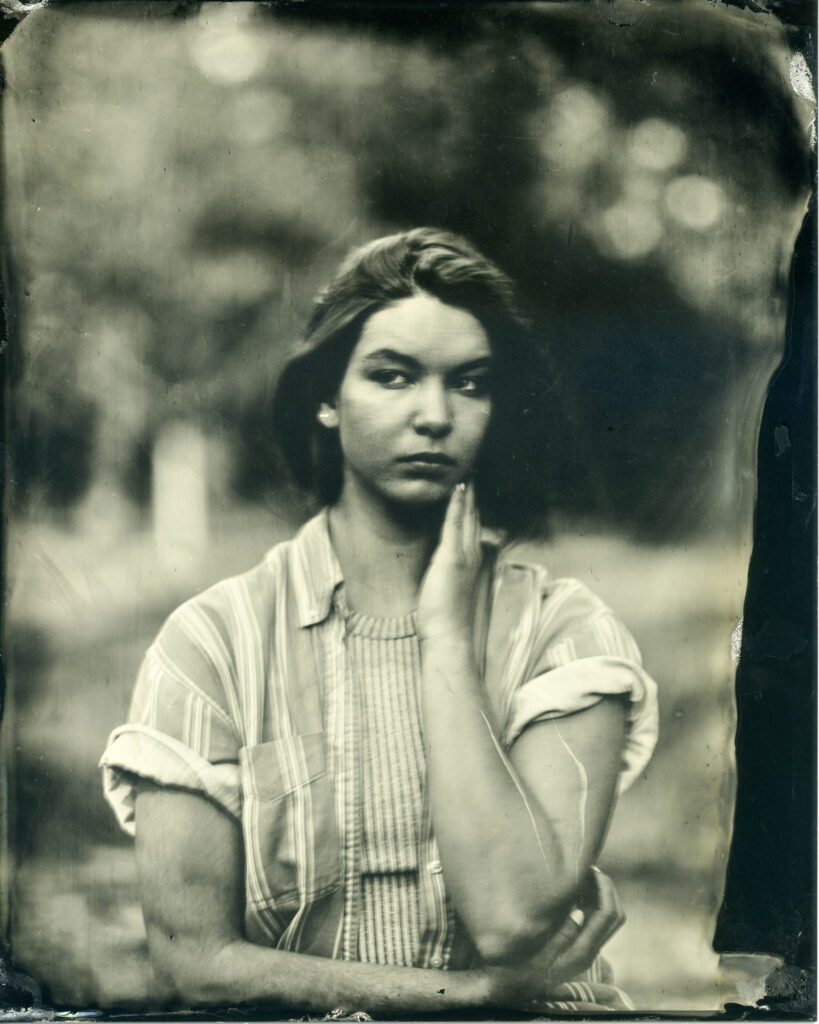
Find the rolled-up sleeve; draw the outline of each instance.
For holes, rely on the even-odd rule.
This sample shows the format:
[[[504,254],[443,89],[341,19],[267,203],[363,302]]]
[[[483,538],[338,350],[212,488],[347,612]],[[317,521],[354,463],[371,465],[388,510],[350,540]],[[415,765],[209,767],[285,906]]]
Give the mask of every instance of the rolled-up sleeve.
[[[567,715],[587,709],[608,696],[621,696],[628,700],[628,730],[622,754],[619,790],[624,791],[638,778],[649,762],[658,738],[657,686],[642,666],[640,652],[631,634],[610,609],[584,586],[575,580],[558,580],[553,582],[544,597],[533,656],[527,678],[514,694],[506,731],[506,743],[511,744],[527,726],[535,722]]]
[[[133,836],[135,800],[140,781],[200,793],[237,818],[241,812],[241,792],[238,758],[241,743],[230,708],[229,655],[218,629],[211,620],[192,605],[172,615],[147,653],[138,675],[127,723],[113,731],[100,762],[104,793],[123,831]]]

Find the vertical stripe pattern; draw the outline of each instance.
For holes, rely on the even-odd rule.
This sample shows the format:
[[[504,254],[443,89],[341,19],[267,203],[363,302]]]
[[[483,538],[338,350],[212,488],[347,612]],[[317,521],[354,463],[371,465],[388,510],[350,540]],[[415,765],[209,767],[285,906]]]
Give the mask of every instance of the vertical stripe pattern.
[[[113,732],[101,763],[107,797],[125,830],[133,833],[135,776],[203,793],[242,822],[246,864],[246,933],[253,941],[318,955],[441,968],[469,966],[475,950],[457,923],[447,894],[425,794],[425,767],[419,698],[420,654],[413,619],[375,619],[351,613],[344,604],[342,578],[323,513],[307,523],[293,541],[275,547],[256,569],[213,586],[174,612],[147,653],[137,680],[128,723]],[[656,697],[631,636],[602,602],[575,580],[552,580],[542,567],[499,560],[492,569],[491,604],[485,625],[485,683],[502,725],[577,711],[609,692],[630,692],[632,710],[623,767],[635,775],[648,762],[656,733]],[[569,1006],[589,1003],[601,981],[596,967],[568,991]],[[595,678],[591,697],[585,694],[589,673]]]
[[[360,719],[359,752],[363,795],[360,839],[361,907],[358,936],[359,959],[410,966],[414,963],[419,944],[420,924],[417,869],[425,763],[421,723],[420,688],[421,669],[420,652],[413,617],[376,618],[348,611],[342,588],[338,588],[335,605],[346,624],[348,686],[356,692]]]

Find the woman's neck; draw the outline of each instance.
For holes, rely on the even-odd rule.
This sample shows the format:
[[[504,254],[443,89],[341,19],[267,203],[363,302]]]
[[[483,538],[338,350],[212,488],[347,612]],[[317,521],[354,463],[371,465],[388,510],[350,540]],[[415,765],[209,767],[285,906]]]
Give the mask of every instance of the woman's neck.
[[[355,611],[375,616],[392,617],[404,615],[414,609],[418,589],[437,541],[443,509],[400,510],[391,508],[383,502],[369,496],[351,492],[353,488],[345,487],[339,500],[329,511],[330,537],[344,576],[346,596],[349,604]]]

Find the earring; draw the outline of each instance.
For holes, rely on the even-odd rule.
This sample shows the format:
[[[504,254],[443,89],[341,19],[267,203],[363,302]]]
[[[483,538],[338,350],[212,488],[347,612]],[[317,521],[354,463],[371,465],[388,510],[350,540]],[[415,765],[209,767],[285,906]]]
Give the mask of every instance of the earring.
[[[330,428],[334,428],[338,426],[338,416],[335,408],[324,401],[318,410],[317,417],[318,421],[325,427]]]

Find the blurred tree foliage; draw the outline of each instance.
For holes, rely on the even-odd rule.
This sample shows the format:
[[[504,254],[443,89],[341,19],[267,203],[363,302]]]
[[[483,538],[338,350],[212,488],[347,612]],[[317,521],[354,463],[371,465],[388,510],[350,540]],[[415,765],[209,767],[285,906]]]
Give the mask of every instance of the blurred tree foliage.
[[[70,508],[99,475],[146,502],[153,440],[170,419],[192,420],[230,446],[237,494],[255,499],[280,476],[267,431],[269,399],[278,366],[304,320],[312,296],[350,246],[397,228],[432,222],[467,234],[519,280],[539,338],[550,345],[565,432],[545,440],[542,468],[552,476],[557,511],[594,516],[650,537],[736,522],[736,504],[751,485],[753,434],[765,381],[782,343],[782,278],[811,175],[801,108],[787,85],[787,51],[778,22],[700,3],[639,5],[505,4],[423,8],[405,5],[147,4],[64,4],[31,15],[4,45],[8,280],[15,327],[8,384],[14,506]]]

